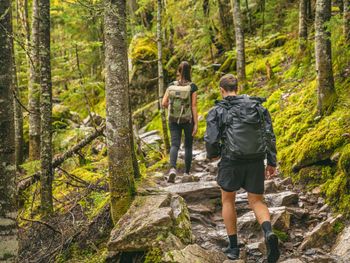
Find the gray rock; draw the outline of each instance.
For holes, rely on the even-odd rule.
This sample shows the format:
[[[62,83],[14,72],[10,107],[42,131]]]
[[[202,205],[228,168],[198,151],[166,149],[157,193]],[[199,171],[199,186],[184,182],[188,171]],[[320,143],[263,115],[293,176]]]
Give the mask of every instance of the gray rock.
[[[211,203],[208,203],[204,204],[193,204],[188,206],[188,209],[190,213],[194,213],[205,214],[210,214],[214,212],[215,210],[215,205]]]
[[[303,261],[297,258],[293,258],[295,259],[288,259],[284,261],[280,262],[283,263],[303,263]]]
[[[228,260],[230,259],[226,260],[222,263],[245,263],[245,261],[240,259],[238,260]]]
[[[287,206],[295,204],[299,203],[298,202],[298,194],[294,192],[288,191],[284,192],[282,192],[274,194],[269,194],[265,195],[265,199],[267,202],[269,206],[275,206],[273,207],[283,206]]]
[[[266,246],[264,242],[253,242],[255,243],[248,244],[247,247],[248,251],[252,252],[254,251],[258,251],[263,254],[266,253]]]
[[[189,245],[184,248],[185,249],[179,250],[174,250],[167,252],[164,256],[161,262],[168,263],[221,263],[227,259],[227,258],[224,254],[224,253],[217,251],[206,250],[202,248],[198,245],[196,244],[192,244],[194,245]]]
[[[162,190],[172,193],[174,193],[178,194],[183,197],[186,201],[193,201],[206,199],[211,198],[217,198],[221,196],[221,193],[220,188],[215,181],[204,181],[206,182],[200,181],[202,182],[196,182],[184,183],[172,185],[162,188]]]
[[[335,246],[333,247],[332,254],[333,254],[339,257],[344,261],[346,262],[350,262],[350,226],[349,226],[345,228],[344,228],[342,232],[338,237]]]
[[[146,133],[140,135],[141,141],[141,142],[149,145],[158,144],[162,142],[162,139],[159,134],[159,131],[155,130],[155,131],[146,132]]]
[[[110,239],[107,246],[110,252],[141,251],[145,251],[154,247],[166,247],[166,237],[172,234],[184,244],[189,244],[193,240],[189,215],[185,202],[180,196],[174,195],[170,194],[139,196],[135,199],[127,213],[120,219],[112,231]],[[173,242],[174,238],[170,241],[176,244],[180,242]]]
[[[277,192],[278,189],[276,184],[274,180],[267,180],[264,182],[265,194],[273,193]]]
[[[325,221],[318,224],[311,232],[307,233],[302,243],[299,247],[299,250],[303,250],[311,248],[320,247],[321,247],[328,242],[329,242],[330,237],[331,239],[334,234],[333,227],[337,222],[339,222],[342,216],[338,215],[337,217],[331,217],[329,218]]]

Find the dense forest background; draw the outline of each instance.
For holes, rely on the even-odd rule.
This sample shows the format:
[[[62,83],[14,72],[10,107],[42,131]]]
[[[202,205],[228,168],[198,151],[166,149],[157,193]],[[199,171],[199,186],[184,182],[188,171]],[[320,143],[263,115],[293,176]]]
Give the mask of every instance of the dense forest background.
[[[244,0],[157,1],[147,0],[110,1],[88,0],[18,0],[1,3],[0,21],[10,16],[12,25],[1,22],[3,39],[8,38],[14,47],[1,52],[1,69],[11,75],[14,124],[10,135],[2,130],[1,137],[3,150],[8,146],[13,135],[15,143],[18,193],[18,232],[20,247],[19,262],[103,262],[108,254],[106,245],[113,225],[127,210],[134,195],[144,195],[148,187],[155,187],[154,176],[167,170],[167,147],[164,127],[158,101],[168,83],[175,79],[177,66],[185,59],[192,64],[193,81],[198,85],[199,131],[195,139],[199,149],[203,143],[206,114],[220,96],[217,82],[224,73],[232,73],[239,76],[241,92],[267,98],[265,105],[271,113],[277,140],[279,177],[289,177],[305,191],[317,190],[334,212],[348,215],[350,200],[350,99],[349,95],[350,75],[350,4],[348,0],[329,1],[325,0]],[[122,145],[117,134],[112,132],[105,107],[110,115],[124,114],[125,118],[118,118],[131,135],[132,148],[126,140]],[[159,130],[160,140],[145,140],[142,134]],[[6,115],[7,104],[1,104],[1,118]],[[130,161],[119,164],[123,151]],[[119,85],[124,81],[129,82],[128,88]],[[111,151],[112,147],[120,147],[119,153]],[[122,29],[125,21],[126,31],[121,33],[115,32]],[[129,123],[127,118],[131,112],[133,123]],[[112,90],[113,86],[120,87],[118,92]],[[108,176],[108,170],[118,175]],[[123,23],[124,10],[127,15]]]

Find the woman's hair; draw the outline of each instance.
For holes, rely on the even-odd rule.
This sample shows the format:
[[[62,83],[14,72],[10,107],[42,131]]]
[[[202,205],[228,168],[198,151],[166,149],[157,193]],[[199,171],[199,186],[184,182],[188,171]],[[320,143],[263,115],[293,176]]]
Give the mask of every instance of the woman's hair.
[[[177,74],[178,79],[180,84],[184,84],[192,81],[191,78],[191,65],[186,61],[182,61],[179,65],[178,67]]]

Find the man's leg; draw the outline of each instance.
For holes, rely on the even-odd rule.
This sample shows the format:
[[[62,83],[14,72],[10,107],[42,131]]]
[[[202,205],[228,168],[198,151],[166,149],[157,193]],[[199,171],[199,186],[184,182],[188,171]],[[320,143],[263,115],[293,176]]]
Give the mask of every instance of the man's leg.
[[[261,226],[264,232],[266,247],[267,245],[267,255],[268,263],[273,263],[277,262],[278,258],[279,258],[280,254],[278,246],[278,240],[277,236],[273,233],[271,224],[270,219],[270,214],[268,209],[266,205],[263,200],[263,195],[248,193],[248,200],[249,204],[255,215],[258,222]]]
[[[239,257],[239,253],[237,237],[237,216],[236,212],[235,203],[236,192],[227,192],[223,190],[221,190],[222,196],[222,214],[224,221],[229,240],[229,247],[224,251],[229,258],[232,259],[238,259]]]
[[[248,200],[250,208],[253,210],[257,220],[260,225],[267,221],[269,222],[270,220],[270,214],[268,209],[266,205],[263,200],[263,195],[248,193]]]

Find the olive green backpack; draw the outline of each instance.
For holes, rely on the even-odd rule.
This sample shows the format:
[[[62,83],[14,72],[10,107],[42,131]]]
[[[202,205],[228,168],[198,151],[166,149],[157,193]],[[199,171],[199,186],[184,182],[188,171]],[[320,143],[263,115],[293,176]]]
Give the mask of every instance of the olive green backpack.
[[[192,122],[192,118],[191,95],[191,83],[185,86],[179,85],[178,81],[175,81],[173,85],[169,86],[167,90],[169,98],[169,122],[184,123]]]

